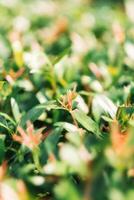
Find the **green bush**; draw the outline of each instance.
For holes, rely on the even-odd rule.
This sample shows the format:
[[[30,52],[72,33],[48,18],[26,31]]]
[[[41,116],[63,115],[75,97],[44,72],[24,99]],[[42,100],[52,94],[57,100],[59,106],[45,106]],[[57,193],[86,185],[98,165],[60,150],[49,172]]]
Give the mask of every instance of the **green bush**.
[[[133,75],[134,69],[134,13],[134,4],[132,0],[120,1],[108,1],[100,0],[96,1],[80,0],[67,1],[61,0],[18,0],[0,0],[0,7],[0,200],[7,200],[105,200],[132,200],[134,196],[134,159],[134,79]]]

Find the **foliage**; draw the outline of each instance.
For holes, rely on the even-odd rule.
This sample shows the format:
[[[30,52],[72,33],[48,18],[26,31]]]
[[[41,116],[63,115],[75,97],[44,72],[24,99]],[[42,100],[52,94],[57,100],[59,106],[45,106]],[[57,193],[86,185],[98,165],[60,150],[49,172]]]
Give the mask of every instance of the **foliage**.
[[[0,7],[0,200],[68,200],[132,200],[134,196],[134,102],[134,80],[133,76],[134,68],[134,4],[132,0],[123,1],[107,0],[54,0],[0,0]]]

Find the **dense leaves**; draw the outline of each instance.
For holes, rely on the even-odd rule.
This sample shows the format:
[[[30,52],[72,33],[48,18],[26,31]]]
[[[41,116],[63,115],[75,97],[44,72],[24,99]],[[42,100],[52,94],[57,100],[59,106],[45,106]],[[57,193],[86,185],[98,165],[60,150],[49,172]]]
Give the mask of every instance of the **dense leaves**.
[[[134,69],[134,0],[65,0],[0,0],[0,200],[96,200],[130,200],[134,199],[134,104],[134,79],[133,75]]]

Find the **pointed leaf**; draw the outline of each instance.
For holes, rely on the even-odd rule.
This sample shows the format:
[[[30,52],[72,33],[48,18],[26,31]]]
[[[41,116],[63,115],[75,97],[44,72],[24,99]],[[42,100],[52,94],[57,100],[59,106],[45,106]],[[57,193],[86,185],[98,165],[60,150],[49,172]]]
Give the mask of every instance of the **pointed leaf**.
[[[98,136],[100,135],[100,133],[97,123],[88,116],[82,111],[78,110],[74,110],[73,112],[74,116],[79,123],[86,129],[90,132],[91,132]]]

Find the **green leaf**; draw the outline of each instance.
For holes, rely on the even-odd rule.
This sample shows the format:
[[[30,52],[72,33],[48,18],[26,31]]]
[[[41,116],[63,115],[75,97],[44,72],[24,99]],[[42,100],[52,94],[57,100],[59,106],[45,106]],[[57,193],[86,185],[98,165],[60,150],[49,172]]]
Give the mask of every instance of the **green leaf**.
[[[56,128],[48,134],[48,135],[44,141],[44,143],[43,141],[40,145],[40,151],[41,149],[40,154],[41,161],[44,165],[45,164],[47,160],[49,155],[54,154],[56,153],[58,148],[57,149],[57,145],[59,141],[61,134],[62,130],[63,129],[58,127]]]
[[[14,120],[8,115],[6,113],[0,112],[0,116],[4,117],[7,121],[10,121],[15,127],[16,125],[16,124]]]
[[[0,122],[0,126],[4,128],[10,132],[10,130],[7,125],[3,124],[5,123]]]
[[[70,52],[70,47],[66,49],[62,52],[62,53],[57,56],[52,63],[54,65],[59,63],[64,57],[65,56],[69,54]]]
[[[9,123],[5,120],[7,119],[1,118],[0,123],[0,127],[1,127],[5,129],[12,135],[12,134],[14,130],[13,129],[15,128],[12,127],[11,129],[10,125],[11,125],[9,121]],[[13,123],[13,125],[14,125],[14,124]]]
[[[109,118],[111,117],[104,116],[102,115],[101,117],[104,121],[109,122],[113,122],[113,119]]]
[[[74,125],[70,123],[66,122],[59,122],[55,123],[55,126],[62,127],[67,131],[70,132],[74,133],[72,132],[77,132],[78,130],[78,128]]]
[[[45,179],[44,178],[43,176],[28,176],[27,181],[36,186],[40,186],[40,185],[44,184]]]
[[[18,121],[19,123],[20,117],[21,119],[21,114],[19,110],[19,107],[15,99],[12,97],[11,100],[11,106],[13,115],[17,123]]]
[[[119,120],[122,125],[124,125],[130,120],[132,115],[134,112],[134,106],[122,106],[118,107],[118,108],[116,116],[117,120]]]
[[[48,136],[44,142],[44,145],[47,152],[49,154],[55,151],[55,149],[61,135],[61,128],[57,128],[51,132]]]
[[[69,200],[67,199],[72,200],[80,200],[82,199],[79,194],[77,190],[72,182],[67,180],[61,180],[63,181],[59,182],[59,184],[57,184],[54,190],[58,200]]]
[[[0,81],[0,89],[1,93],[0,91],[0,97],[5,98],[11,93],[12,89],[10,84],[6,81]]]
[[[0,135],[0,165],[4,159],[5,151],[5,144],[4,143],[5,139],[5,135]]]
[[[56,109],[57,108],[56,101],[50,101],[43,104],[40,104],[34,107],[30,110],[23,116],[22,116],[20,125],[23,126],[25,125],[27,120],[29,120],[33,122],[39,118],[42,113],[46,110],[48,110],[48,111],[52,109]]]
[[[96,122],[93,120],[82,111],[77,109],[73,111],[73,114],[76,120],[86,129],[90,132],[94,133],[96,136],[100,136],[101,132],[100,134],[99,128]]]
[[[14,132],[14,128],[16,127],[16,124],[14,120],[8,115],[6,113],[0,112],[0,127],[4,128],[5,129],[11,134]]]

